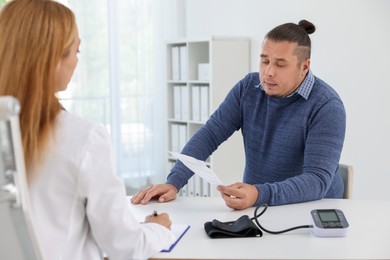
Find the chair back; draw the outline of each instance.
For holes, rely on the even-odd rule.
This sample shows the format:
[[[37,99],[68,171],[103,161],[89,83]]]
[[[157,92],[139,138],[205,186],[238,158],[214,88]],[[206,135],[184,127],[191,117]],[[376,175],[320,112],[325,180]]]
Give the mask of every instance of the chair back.
[[[19,102],[15,98],[7,96],[0,96],[0,259],[19,260],[42,260],[43,258],[36,235],[33,223],[31,219],[32,214],[30,208],[29,197],[26,180],[23,150],[21,139],[19,123],[19,113],[20,109]]]
[[[348,199],[352,198],[353,184],[354,170],[352,165],[343,164],[339,164],[339,171],[343,180],[344,186],[344,191],[343,198]]]

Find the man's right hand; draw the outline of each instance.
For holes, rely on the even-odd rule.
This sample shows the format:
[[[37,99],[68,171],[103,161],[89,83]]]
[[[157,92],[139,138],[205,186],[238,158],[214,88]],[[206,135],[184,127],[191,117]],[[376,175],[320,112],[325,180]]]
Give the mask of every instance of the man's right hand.
[[[177,193],[178,191],[174,185],[170,184],[158,184],[154,185],[151,185],[145,188],[140,190],[131,198],[131,202],[134,204],[143,204],[143,205],[147,204],[150,200],[155,199],[157,199],[159,203],[160,202],[165,202],[170,201],[176,199]]]

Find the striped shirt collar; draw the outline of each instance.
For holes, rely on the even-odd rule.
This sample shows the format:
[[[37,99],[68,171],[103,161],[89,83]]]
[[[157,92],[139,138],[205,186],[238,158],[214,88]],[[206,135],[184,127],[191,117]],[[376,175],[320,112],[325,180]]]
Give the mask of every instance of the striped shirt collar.
[[[311,71],[309,70],[304,80],[301,84],[297,89],[296,91],[285,97],[286,98],[290,97],[296,94],[298,94],[300,95],[307,100],[313,87],[315,80],[315,78]],[[256,87],[260,87],[263,91],[264,90],[263,85],[262,87],[261,83]]]

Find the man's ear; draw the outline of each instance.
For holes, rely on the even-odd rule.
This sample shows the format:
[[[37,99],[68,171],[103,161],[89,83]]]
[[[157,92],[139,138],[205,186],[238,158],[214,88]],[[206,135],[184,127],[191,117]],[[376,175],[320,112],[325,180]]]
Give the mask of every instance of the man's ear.
[[[303,76],[306,75],[306,74],[310,68],[310,59],[307,59],[303,61],[302,64],[302,74]]]

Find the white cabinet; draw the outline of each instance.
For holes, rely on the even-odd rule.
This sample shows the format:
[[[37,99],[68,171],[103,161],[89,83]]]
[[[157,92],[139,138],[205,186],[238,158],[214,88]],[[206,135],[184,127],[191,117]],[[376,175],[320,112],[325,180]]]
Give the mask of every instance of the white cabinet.
[[[199,130],[223,100],[232,87],[250,71],[250,42],[249,38],[233,37],[211,37],[211,39],[195,41],[182,41],[167,43],[168,71],[167,93],[168,101],[168,151],[180,152],[183,147],[195,132]],[[208,165],[221,179],[226,184],[241,181],[244,169],[244,153],[241,132],[237,132],[220,146],[206,161]],[[218,194],[215,188],[204,183],[195,175],[183,190],[181,195],[190,196],[212,196]],[[168,155],[168,171],[176,161]]]

